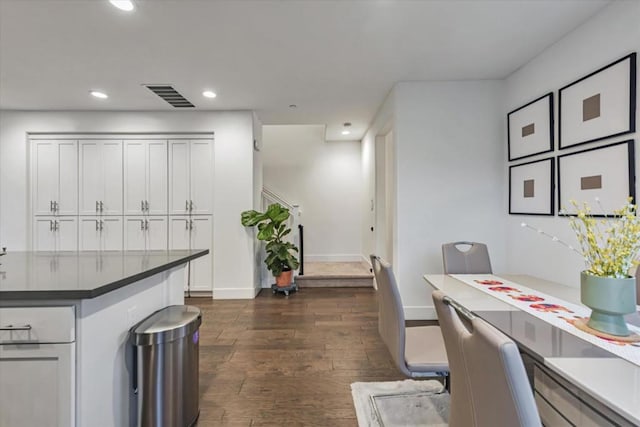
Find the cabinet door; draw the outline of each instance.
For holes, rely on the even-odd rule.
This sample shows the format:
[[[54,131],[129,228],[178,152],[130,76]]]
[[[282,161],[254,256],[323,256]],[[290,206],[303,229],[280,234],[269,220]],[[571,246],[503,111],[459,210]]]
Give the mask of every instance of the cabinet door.
[[[42,344],[0,345],[0,416],[0,426],[41,426],[66,427],[75,425],[75,389],[75,344],[70,344]]]
[[[103,197],[100,199],[103,203],[102,215],[122,215],[123,209],[123,190],[122,141],[104,141],[102,145],[103,192]]]
[[[137,216],[135,217],[125,217],[124,232],[125,236],[124,247],[125,250],[145,250],[146,248],[145,240],[146,236],[145,227],[145,218],[142,216]]]
[[[79,251],[97,251],[101,249],[100,238],[101,235],[100,230],[100,218],[93,216],[95,217],[80,217],[79,222]]]
[[[76,141],[58,141],[58,187],[57,208],[56,215],[76,215],[78,211],[78,151]]]
[[[101,220],[101,249],[108,251],[115,251],[113,250],[122,251],[123,249],[123,219],[119,217],[103,217]]]
[[[185,215],[189,213],[189,202],[190,198],[189,191],[189,165],[190,161],[189,152],[189,141],[185,140],[173,140],[169,142],[169,214],[181,215]]]
[[[100,213],[99,203],[103,198],[103,176],[104,160],[101,155],[101,146],[99,141],[79,141],[79,215],[96,215]]]
[[[148,141],[146,154],[147,176],[147,190],[145,199],[148,204],[148,208],[147,215],[166,215],[168,212],[168,192],[167,188],[168,174],[167,145],[166,141]]]
[[[146,248],[149,250],[168,250],[168,242],[167,217],[147,217],[147,229]]]
[[[191,278],[190,276],[191,289],[195,291],[212,291],[212,256],[210,252],[209,254],[191,261]],[[191,249],[210,249],[212,245],[212,224],[211,217],[192,217],[191,242]]]
[[[145,213],[143,209],[143,203],[146,198],[146,184],[147,180],[146,161],[146,144],[144,141],[134,140],[124,142],[124,211],[125,215],[141,215]]]
[[[189,217],[175,217],[169,217],[169,249],[183,250],[190,249],[190,238]]]
[[[33,238],[33,251],[55,251],[56,247],[56,243],[54,229],[54,217],[34,217]]]
[[[193,140],[190,145],[190,199],[193,204],[192,214],[212,214],[212,209],[213,170],[213,145],[211,140]]]
[[[57,231],[56,229],[57,250],[62,251],[78,251],[78,220],[74,217],[56,217],[56,223]]]
[[[53,215],[53,201],[57,200],[58,186],[58,167],[57,144],[55,141],[36,141],[33,145],[33,149],[32,153],[33,157],[33,211],[35,215]]]

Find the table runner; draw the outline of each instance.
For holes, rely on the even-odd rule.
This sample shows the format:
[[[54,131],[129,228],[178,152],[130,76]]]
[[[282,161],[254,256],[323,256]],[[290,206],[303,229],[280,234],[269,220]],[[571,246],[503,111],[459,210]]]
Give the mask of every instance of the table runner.
[[[610,340],[592,335],[577,328],[571,322],[576,319],[590,317],[591,309],[581,305],[573,304],[522,285],[490,274],[452,274],[450,276],[468,285],[492,296],[567,332],[635,364],[640,366],[640,347],[633,344]],[[630,331],[640,334],[640,328],[628,324]]]

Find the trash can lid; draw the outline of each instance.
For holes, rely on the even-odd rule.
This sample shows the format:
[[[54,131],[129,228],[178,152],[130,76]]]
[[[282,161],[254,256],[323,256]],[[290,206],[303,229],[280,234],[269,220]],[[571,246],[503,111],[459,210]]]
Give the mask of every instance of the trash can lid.
[[[192,334],[197,331],[201,323],[201,312],[199,308],[193,306],[181,305],[169,306],[154,313],[138,324],[131,331],[134,336],[135,345],[140,346],[158,344],[174,341]]]

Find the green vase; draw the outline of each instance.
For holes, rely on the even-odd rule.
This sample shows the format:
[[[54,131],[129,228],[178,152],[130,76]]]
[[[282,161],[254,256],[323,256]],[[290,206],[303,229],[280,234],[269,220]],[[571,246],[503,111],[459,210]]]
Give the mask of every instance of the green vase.
[[[636,308],[636,280],[632,277],[623,279],[595,276],[582,271],[581,276],[581,300],[583,304],[592,309],[592,313],[588,322],[588,326],[596,330],[617,336],[628,336],[630,332],[623,316],[635,312]]]

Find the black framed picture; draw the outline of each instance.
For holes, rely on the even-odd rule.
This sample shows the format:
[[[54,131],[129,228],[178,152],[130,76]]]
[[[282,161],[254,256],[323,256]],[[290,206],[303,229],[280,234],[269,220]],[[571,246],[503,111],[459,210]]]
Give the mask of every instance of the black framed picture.
[[[554,216],[554,188],[555,168],[554,157],[511,166],[509,168],[509,214],[543,215]]]
[[[549,93],[533,101],[508,113],[507,119],[508,149],[508,160],[511,161],[524,158],[538,154],[554,151],[553,104],[553,93]]]
[[[559,148],[561,149],[596,141],[615,136],[635,132],[636,100],[636,53],[634,52],[560,89],[559,94]]]
[[[570,200],[574,200],[581,206],[585,202],[590,206],[593,216],[608,216],[613,215],[613,211],[620,208],[625,204],[628,197],[635,199],[635,159],[634,140],[629,140],[564,155],[558,157],[558,189],[559,215],[575,215],[576,211]]]

